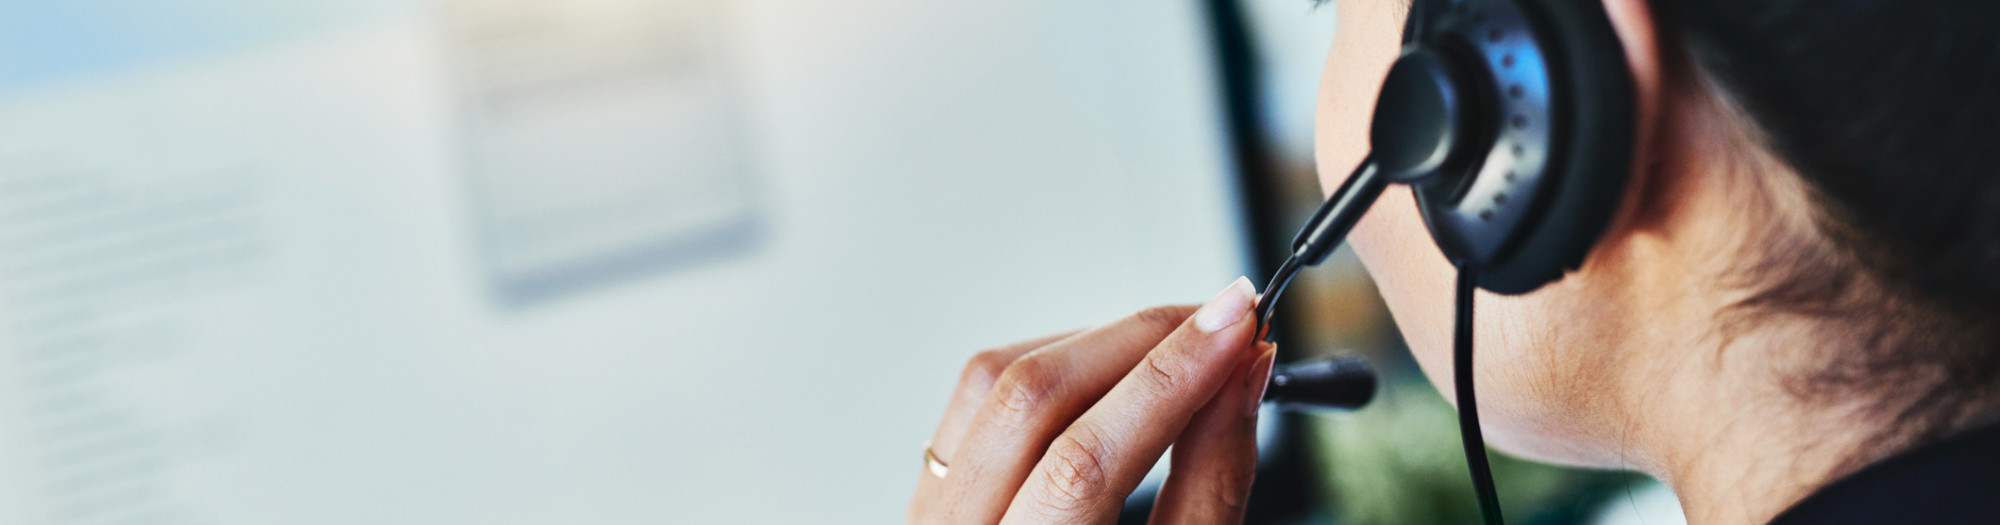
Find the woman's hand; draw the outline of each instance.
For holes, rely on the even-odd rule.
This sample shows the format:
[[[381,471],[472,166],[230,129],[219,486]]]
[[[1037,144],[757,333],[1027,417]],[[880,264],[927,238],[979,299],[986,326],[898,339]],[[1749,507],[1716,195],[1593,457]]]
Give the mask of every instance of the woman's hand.
[[[1252,345],[1254,288],[1241,278],[1203,307],[1157,307],[1091,330],[1048,337],[980,353],[967,366],[931,443],[931,451],[949,467],[945,477],[924,470],[908,515],[912,523],[1114,523],[1125,500],[1168,447],[1173,444],[1172,470],[1150,517],[1153,523],[1240,523],[1253,476],[1256,458],[1255,421],[1274,350],[1268,345]]]

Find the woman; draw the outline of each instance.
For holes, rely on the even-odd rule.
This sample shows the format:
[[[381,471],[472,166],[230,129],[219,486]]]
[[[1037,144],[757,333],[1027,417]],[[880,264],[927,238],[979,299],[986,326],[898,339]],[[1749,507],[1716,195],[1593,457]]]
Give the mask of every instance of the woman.
[[[1580,268],[1556,283],[1522,296],[1479,295],[1477,380],[1486,437],[1499,450],[1549,463],[1644,471],[1672,486],[1692,523],[1925,522],[1999,520],[2000,455],[2000,204],[2000,35],[1989,30],[2000,3],[1965,1],[1601,0],[1625,49],[1638,100],[1638,153],[1620,215]],[[1106,523],[1170,444],[1174,468],[1151,517],[1157,523],[1239,522],[1255,464],[1254,419],[1273,349],[1251,344],[1253,287],[1240,279],[1204,306],[1154,308],[1108,325],[983,352],[971,359],[930,448],[947,470],[926,471],[911,505],[911,521],[927,523]],[[1391,188],[1349,239],[1374,278],[1419,363],[1438,387],[1450,391],[1453,269],[1437,252],[1406,189]],[[1333,188],[1367,152],[1367,125],[1378,85],[1397,54],[1407,1],[1339,0],[1339,26],[1322,85],[1316,144],[1323,188]]]

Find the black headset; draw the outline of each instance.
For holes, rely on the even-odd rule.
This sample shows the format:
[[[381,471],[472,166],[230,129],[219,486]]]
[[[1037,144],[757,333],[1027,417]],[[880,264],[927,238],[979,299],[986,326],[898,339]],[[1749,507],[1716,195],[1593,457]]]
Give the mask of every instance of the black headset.
[[[1479,427],[1472,369],[1473,294],[1476,288],[1507,295],[1528,294],[1578,268],[1614,218],[1631,170],[1636,120],[1632,78],[1623,50],[1600,0],[1415,0],[1405,27],[1403,51],[1384,82],[1371,126],[1372,153],[1316,213],[1293,241],[1293,254],[1275,273],[1258,308],[1259,334],[1286,285],[1302,268],[1322,264],[1390,183],[1410,185],[1430,236],[1458,270],[1453,372],[1463,444],[1484,519],[1490,525],[1501,524],[1500,510]],[[1280,399],[1304,387],[1289,371],[1279,370],[1268,388]]]

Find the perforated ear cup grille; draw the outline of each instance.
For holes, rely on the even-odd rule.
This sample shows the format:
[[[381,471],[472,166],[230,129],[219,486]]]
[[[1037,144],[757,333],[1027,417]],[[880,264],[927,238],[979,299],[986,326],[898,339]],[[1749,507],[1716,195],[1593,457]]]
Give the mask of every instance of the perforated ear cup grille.
[[[1577,268],[1612,220],[1629,177],[1634,131],[1632,82],[1621,46],[1598,0],[1466,0],[1455,5],[1433,0],[1411,14],[1428,18],[1411,26],[1423,28],[1414,45],[1456,55],[1476,78],[1467,86],[1477,92],[1481,126],[1477,157],[1461,176],[1415,188],[1421,212],[1435,240],[1449,259],[1478,269],[1479,287],[1501,294],[1524,294],[1561,278],[1566,271]]]

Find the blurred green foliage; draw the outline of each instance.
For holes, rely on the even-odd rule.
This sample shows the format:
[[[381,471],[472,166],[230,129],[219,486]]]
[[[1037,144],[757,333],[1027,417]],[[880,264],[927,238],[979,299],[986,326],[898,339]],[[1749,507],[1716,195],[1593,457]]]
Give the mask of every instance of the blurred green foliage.
[[[1322,466],[1322,486],[1336,523],[1362,525],[1444,524],[1475,524],[1481,521],[1460,442],[1455,412],[1441,394],[1418,373],[1390,374],[1378,399],[1369,407],[1353,414],[1333,414],[1312,418],[1312,450]],[[1519,459],[1489,449],[1504,511],[1510,523],[1548,525],[1586,522],[1607,503],[1647,478],[1633,473],[1570,469]]]

